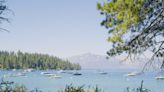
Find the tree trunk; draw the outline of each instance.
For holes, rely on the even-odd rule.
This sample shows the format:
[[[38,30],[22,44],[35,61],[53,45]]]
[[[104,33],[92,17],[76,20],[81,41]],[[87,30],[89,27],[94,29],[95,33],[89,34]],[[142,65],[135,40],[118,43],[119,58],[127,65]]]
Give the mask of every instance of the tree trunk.
[[[163,11],[164,9],[164,0],[162,0],[162,5]],[[162,15],[164,16],[164,12],[163,13]],[[163,19],[164,21],[164,18]]]
[[[162,0],[162,6],[164,12],[164,0]],[[164,13],[163,14],[164,16]]]
[[[164,69],[164,59],[161,66],[161,69]]]

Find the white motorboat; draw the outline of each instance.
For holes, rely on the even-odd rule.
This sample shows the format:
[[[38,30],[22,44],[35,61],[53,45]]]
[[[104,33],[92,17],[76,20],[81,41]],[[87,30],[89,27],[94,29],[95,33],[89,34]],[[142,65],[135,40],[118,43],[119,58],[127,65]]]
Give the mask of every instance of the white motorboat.
[[[48,74],[52,74],[48,72],[41,72],[40,74],[44,75]]]
[[[65,73],[65,71],[64,70],[61,70],[57,71],[57,73]]]
[[[61,76],[54,74],[50,74],[52,73],[48,74],[45,74],[45,76],[52,79],[53,78],[61,78]]]
[[[143,72],[131,72],[127,74],[125,75],[127,76],[135,76],[143,74]]]
[[[108,73],[102,70],[97,70],[98,73],[102,75],[104,75],[108,74]]]
[[[164,80],[164,76],[159,75],[161,76],[156,76],[155,79],[160,80]]]
[[[62,77],[58,75],[53,73],[45,72],[41,72],[42,76],[43,74],[44,76],[52,79],[53,78],[60,78]]]
[[[33,72],[35,70],[31,68],[28,69],[25,69],[24,72]]]
[[[61,76],[56,76],[58,75],[54,76],[50,76],[47,78],[54,79],[55,78],[56,79],[57,78],[61,78]]]

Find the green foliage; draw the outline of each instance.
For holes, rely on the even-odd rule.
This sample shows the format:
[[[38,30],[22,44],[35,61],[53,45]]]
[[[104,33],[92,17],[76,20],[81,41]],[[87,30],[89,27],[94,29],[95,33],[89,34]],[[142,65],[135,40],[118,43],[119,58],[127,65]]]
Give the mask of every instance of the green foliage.
[[[76,87],[72,85],[67,85],[65,89],[62,91],[57,91],[60,92],[102,92],[101,89],[99,89],[96,85],[96,88],[90,89],[88,89],[83,86]]]
[[[128,31],[129,28],[133,26],[137,25],[140,19],[139,15],[138,17],[139,11],[142,5],[144,0],[112,0],[112,1],[108,3],[104,3],[102,6],[100,3],[97,3],[97,10],[98,8],[101,12],[101,14],[106,14],[104,15],[108,18],[102,22],[102,25],[108,28],[109,27],[111,28],[109,33],[112,33],[112,35],[113,36],[109,37],[108,41],[116,43],[117,41],[121,42],[122,40],[121,38],[126,31]]]
[[[2,79],[0,83],[0,92],[43,92],[39,90],[38,89],[30,91],[28,91],[26,87],[22,85],[21,86],[19,85],[15,85],[14,82],[6,81],[5,81]]]
[[[130,54],[133,54],[134,58],[141,55],[142,54],[147,51],[154,53],[154,54],[151,59],[150,59],[146,65],[151,65],[153,60],[154,62],[156,57],[157,58],[161,61],[162,61],[161,68],[164,67],[164,19],[163,21],[164,15],[164,4],[164,0],[108,0],[110,1],[103,3],[105,4],[97,3],[97,8],[100,12],[101,15],[105,16],[105,19],[100,24],[108,29],[109,36],[108,41],[111,42],[113,47],[106,53],[110,56],[120,55],[120,54],[124,53],[124,52],[128,54],[128,57],[133,58],[131,57],[132,55]]]
[[[149,89],[145,88],[143,88],[143,81],[142,79],[140,87],[136,88],[137,89],[133,88],[131,91],[129,87],[127,87],[126,92],[151,92]]]
[[[33,54],[27,53],[23,53],[19,51],[17,53],[4,51],[0,51],[0,68],[3,69],[25,69],[30,68],[42,70],[49,69],[59,69],[68,70],[79,69],[81,68],[80,65],[76,64],[73,64],[68,61],[63,60],[57,57],[46,55],[48,54],[43,54],[31,53]]]
[[[9,11],[8,7],[6,6],[8,5],[5,5],[6,0],[0,0],[0,24],[4,22],[4,21],[9,22],[9,19],[3,15],[7,15],[6,11]],[[4,31],[9,32],[9,31],[5,29],[0,27],[0,31]],[[10,12],[11,12],[11,11],[10,10]]]
[[[25,86],[13,85],[14,83],[15,82],[11,82],[2,80],[0,84],[0,92],[26,92],[26,90],[27,90]]]
[[[96,88],[89,89],[84,87],[85,86],[82,86],[76,87],[71,84],[72,85],[67,85],[65,89],[62,91],[57,91],[60,92],[105,92],[103,91],[97,86],[96,87]],[[143,87],[143,81],[142,79],[141,84],[139,87],[130,89],[128,86],[124,92],[152,92],[148,89]]]
[[[4,81],[2,78],[2,81],[0,83],[0,92],[42,92],[42,91],[37,89],[37,88],[34,90],[28,90],[25,86],[21,85],[22,86],[18,85],[15,85],[14,82]],[[103,92],[100,88],[99,89],[97,85],[96,88],[89,88],[91,89],[87,88],[86,88],[83,86],[76,87],[71,84],[72,85],[67,85],[65,89],[57,92]],[[140,87],[135,88],[137,89],[133,88],[132,91],[128,86],[126,90],[126,91],[123,92],[152,92],[148,89],[143,87],[143,82],[142,80]]]

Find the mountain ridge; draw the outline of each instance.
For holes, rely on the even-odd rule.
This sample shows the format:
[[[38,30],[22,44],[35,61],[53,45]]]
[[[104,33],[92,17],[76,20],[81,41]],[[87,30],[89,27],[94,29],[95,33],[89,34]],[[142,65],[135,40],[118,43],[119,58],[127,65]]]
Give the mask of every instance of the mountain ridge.
[[[121,69],[136,69],[142,64],[137,62],[136,63],[132,64],[125,63],[121,63],[121,61],[120,60],[116,58],[112,58],[106,59],[106,58],[105,54],[103,57],[103,55],[99,55],[91,53],[84,53],[84,54],[73,56],[67,59],[72,63],[77,63],[81,65],[82,69],[110,69],[114,70]]]

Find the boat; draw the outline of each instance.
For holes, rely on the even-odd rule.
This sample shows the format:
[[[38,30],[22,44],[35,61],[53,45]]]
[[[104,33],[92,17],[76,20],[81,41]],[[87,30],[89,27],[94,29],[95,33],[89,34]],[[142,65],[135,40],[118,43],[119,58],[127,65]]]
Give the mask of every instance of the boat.
[[[164,76],[156,76],[155,79],[158,80],[164,80]]]
[[[35,70],[31,68],[28,69],[25,69],[24,72],[33,72]]]
[[[16,71],[16,69],[12,69],[12,71]]]
[[[56,78],[54,79],[58,78],[61,78],[61,76],[55,75],[51,76],[48,76],[48,78],[52,79]]]
[[[17,76],[26,76],[26,74],[24,73],[18,73]]]
[[[22,72],[23,73],[11,74],[10,73],[9,77],[17,77],[21,76],[26,77],[26,74]]]
[[[62,77],[58,75],[53,73],[46,72],[42,72],[40,73],[46,77],[51,78],[49,79],[56,78],[60,78]]]
[[[102,75],[104,75],[108,74],[108,73],[102,70],[97,70],[98,73]]]
[[[127,76],[135,76],[143,74],[143,72],[131,72],[127,74],[125,75]]]
[[[63,70],[59,70],[59,71],[56,72],[58,73],[67,73]]]
[[[157,74],[155,78],[157,80],[164,80],[164,73],[162,69],[157,73]]]
[[[83,74],[77,72],[72,75],[78,76]]]
[[[56,78],[61,78],[61,76],[55,74],[49,73],[50,74],[45,74],[45,76],[51,79]]]
[[[41,72],[40,74],[44,75],[48,74],[52,74],[48,72]]]
[[[105,75],[109,73],[106,72],[98,72],[102,75]]]

